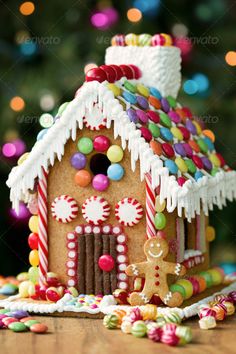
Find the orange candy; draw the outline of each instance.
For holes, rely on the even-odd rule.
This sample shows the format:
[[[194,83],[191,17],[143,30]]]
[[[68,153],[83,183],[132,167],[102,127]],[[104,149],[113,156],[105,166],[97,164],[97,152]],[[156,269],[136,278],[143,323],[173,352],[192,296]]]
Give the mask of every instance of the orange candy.
[[[204,292],[207,286],[206,281],[203,277],[198,275],[194,275],[193,277],[198,281],[199,287],[199,293],[203,292],[203,290]]]
[[[118,320],[118,324],[121,325],[123,317],[126,315],[126,311],[125,311],[121,309],[116,309],[118,310],[114,310],[113,313],[113,314],[117,316]]]
[[[200,151],[199,145],[193,140],[189,140],[188,143],[193,150],[197,153],[201,152]]]
[[[81,187],[85,187],[89,185],[91,181],[91,173],[90,175],[89,171],[85,170],[82,170],[78,171],[75,175],[74,179],[76,184],[80,186]]]
[[[181,117],[182,122],[185,122],[187,117],[185,111],[180,108],[175,108],[175,112]]]
[[[206,130],[202,130],[204,131],[202,132],[204,136],[208,137],[214,144],[215,140],[215,136],[213,132],[211,130],[207,129]]]
[[[150,106],[151,104],[154,108],[159,109],[161,108],[161,104],[159,100],[155,97],[154,96],[150,96],[148,99]]]
[[[150,143],[150,147],[153,151],[153,153],[157,155],[161,155],[162,153],[162,151],[161,144],[156,141],[152,140]]]

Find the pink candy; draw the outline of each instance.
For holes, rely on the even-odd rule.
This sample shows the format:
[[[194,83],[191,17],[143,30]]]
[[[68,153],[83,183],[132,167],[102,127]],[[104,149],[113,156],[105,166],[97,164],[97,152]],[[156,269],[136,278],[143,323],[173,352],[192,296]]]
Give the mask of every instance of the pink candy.
[[[142,320],[143,318],[140,310],[137,306],[137,308],[134,308],[130,311],[129,316],[131,323],[134,323],[135,321]]]
[[[167,323],[169,324],[165,324],[162,328],[162,331],[161,342],[172,346],[176,346],[179,342],[179,338],[176,334],[176,331],[177,325],[172,323]]]
[[[204,317],[210,316],[215,317],[216,317],[216,313],[212,308],[208,307],[203,307],[205,308],[201,308],[199,314],[200,319]]]
[[[148,332],[148,338],[155,342],[159,342],[161,341],[162,333],[162,331],[163,333],[162,328],[156,328],[155,327],[151,328]]]

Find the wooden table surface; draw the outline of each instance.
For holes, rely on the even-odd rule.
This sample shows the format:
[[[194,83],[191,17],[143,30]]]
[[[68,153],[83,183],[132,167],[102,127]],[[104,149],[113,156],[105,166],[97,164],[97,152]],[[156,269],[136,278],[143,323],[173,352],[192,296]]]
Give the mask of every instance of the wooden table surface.
[[[46,317],[34,316],[49,326],[49,333],[42,335],[37,335],[29,332],[23,333],[15,333],[9,330],[0,330],[0,353],[5,354],[74,354],[106,354],[110,353],[115,354],[146,354],[169,353],[206,354],[210,353],[219,354],[236,354],[236,316],[232,316],[223,322],[218,322],[217,328],[213,330],[200,330],[198,325],[197,318],[183,323],[192,327],[194,339],[191,343],[183,347],[170,347],[166,345],[152,342],[146,338],[136,338],[131,335],[124,334],[119,330],[107,330],[103,325],[101,320],[70,318]]]

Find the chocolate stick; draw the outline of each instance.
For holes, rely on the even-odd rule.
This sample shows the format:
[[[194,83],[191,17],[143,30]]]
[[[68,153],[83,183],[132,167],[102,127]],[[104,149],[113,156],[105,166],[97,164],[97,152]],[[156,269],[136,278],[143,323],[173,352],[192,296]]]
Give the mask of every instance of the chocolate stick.
[[[84,294],[85,292],[85,263],[86,259],[85,248],[85,235],[80,235],[78,238],[78,289],[80,294]]]
[[[110,254],[113,258],[115,262],[114,268],[111,270],[110,274],[111,292],[115,291],[117,287],[117,275],[116,258],[117,254],[116,247],[117,244],[116,237],[115,235],[111,235],[109,236],[110,240]]]
[[[94,263],[95,281],[94,279],[95,285],[95,295],[99,294],[103,294],[103,276],[102,271],[99,266],[98,263],[99,258],[102,254],[103,248],[103,243],[101,234],[95,234],[94,237]]]
[[[110,276],[109,272],[103,271],[103,291],[105,295],[109,294],[111,293],[110,282]],[[103,243],[103,254],[109,254],[110,248],[109,235],[102,235]]]
[[[94,256],[93,258],[94,252],[94,238],[93,234],[88,234],[85,236],[86,250],[86,294],[93,294],[94,292]]]

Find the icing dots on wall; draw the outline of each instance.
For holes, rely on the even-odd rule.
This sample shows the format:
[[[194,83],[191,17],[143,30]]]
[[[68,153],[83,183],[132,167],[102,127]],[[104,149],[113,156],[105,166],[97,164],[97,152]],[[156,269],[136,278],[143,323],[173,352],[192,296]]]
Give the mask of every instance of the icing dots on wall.
[[[125,226],[133,226],[139,223],[143,215],[143,209],[141,205],[136,199],[132,198],[124,198],[116,204],[115,209],[115,215],[120,224],[124,225]]]
[[[110,181],[118,181],[122,179],[124,175],[124,169],[120,163],[122,161],[124,154],[123,149],[118,145],[111,145],[109,138],[103,135],[97,135],[93,140],[87,137],[80,138],[77,145],[79,151],[73,154],[70,160],[71,166],[77,170],[74,179],[76,185],[84,188],[91,184],[94,189],[100,192],[105,191],[109,187]]]
[[[103,198],[98,196],[92,196],[85,201],[82,206],[82,214],[87,223],[95,225],[98,225],[104,222],[109,217],[110,213],[110,206],[107,201]]]
[[[77,217],[78,213],[78,207],[77,203],[75,199],[67,195],[61,195],[54,199],[54,200],[51,205],[51,210],[53,218],[59,222],[65,223],[69,223],[70,222]]]

